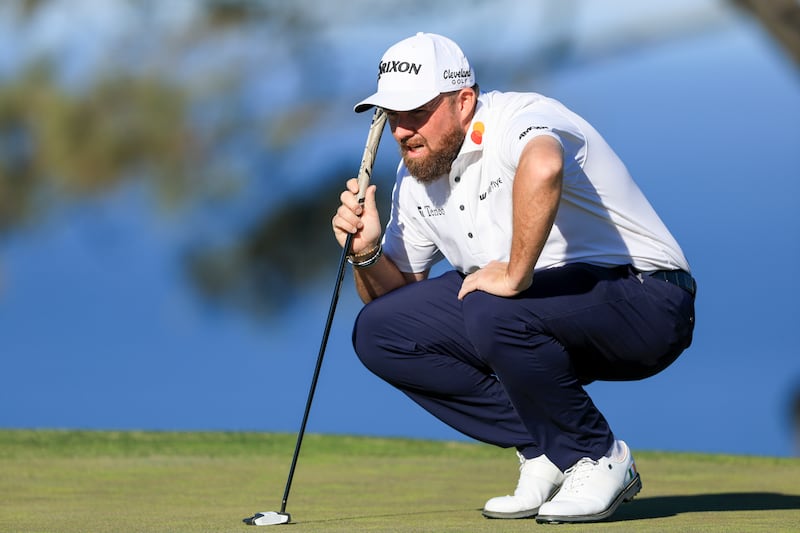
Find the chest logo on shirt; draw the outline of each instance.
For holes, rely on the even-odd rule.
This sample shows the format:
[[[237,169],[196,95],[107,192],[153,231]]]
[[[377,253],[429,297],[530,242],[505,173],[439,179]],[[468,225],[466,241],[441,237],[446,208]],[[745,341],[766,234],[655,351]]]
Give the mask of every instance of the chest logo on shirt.
[[[479,198],[482,201],[486,199],[489,194],[498,189],[502,186],[503,182],[502,177],[499,177],[495,180],[490,180],[488,188],[484,192],[480,193]]]
[[[421,217],[425,218],[432,217],[444,216],[446,214],[444,207],[432,207],[428,205],[423,206],[417,206],[418,211]]]

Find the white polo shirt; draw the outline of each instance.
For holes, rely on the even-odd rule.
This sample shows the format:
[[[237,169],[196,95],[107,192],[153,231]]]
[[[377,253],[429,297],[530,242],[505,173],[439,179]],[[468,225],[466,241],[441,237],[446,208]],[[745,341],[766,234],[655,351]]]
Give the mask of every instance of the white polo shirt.
[[[463,145],[448,176],[423,185],[411,176],[401,161],[393,193],[391,215],[383,239],[384,253],[404,272],[423,272],[443,258],[462,273],[471,273],[493,260],[509,261],[512,233],[512,191],[516,168],[524,146],[534,137],[548,135],[558,140],[563,147],[564,165],[562,196],[554,225],[534,269],[539,270],[576,262],[605,266],[629,264],[642,271],[690,268],[679,246],[631,177],[623,163],[595,129],[556,100],[534,93],[511,93],[491,92],[480,95],[475,115]]]

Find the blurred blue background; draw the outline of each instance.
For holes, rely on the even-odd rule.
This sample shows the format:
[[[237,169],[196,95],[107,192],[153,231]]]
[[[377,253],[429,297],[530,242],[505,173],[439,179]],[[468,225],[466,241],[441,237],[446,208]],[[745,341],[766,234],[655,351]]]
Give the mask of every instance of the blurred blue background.
[[[297,431],[302,414],[340,257],[328,226],[343,182],[357,171],[370,117],[351,113],[353,103],[374,90],[377,62],[387,46],[420,30],[442,33],[458,41],[472,62],[483,90],[531,90],[555,97],[588,119],[609,139],[685,250],[699,284],[695,343],[673,366],[652,379],[630,383],[594,383],[588,389],[618,435],[635,448],[787,456],[798,452],[792,414],[800,386],[799,320],[800,198],[800,82],[797,59],[755,15],[724,0],[640,1],[385,1],[311,2],[45,0],[2,2],[0,16],[0,428]],[[308,432],[463,439],[361,367],[350,345],[350,328],[360,306],[347,273],[308,427]],[[398,152],[387,132],[380,149],[374,179],[384,200],[390,192]]]

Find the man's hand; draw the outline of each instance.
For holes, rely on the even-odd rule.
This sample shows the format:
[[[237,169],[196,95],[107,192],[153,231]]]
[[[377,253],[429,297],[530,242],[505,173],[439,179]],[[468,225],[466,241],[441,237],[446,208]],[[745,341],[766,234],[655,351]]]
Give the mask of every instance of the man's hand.
[[[476,290],[480,290],[497,296],[506,297],[514,296],[525,290],[531,285],[533,277],[532,274],[525,279],[520,281],[512,280],[508,273],[508,262],[492,261],[483,268],[468,275],[464,279],[457,299],[462,300],[467,294]]]
[[[332,220],[334,234],[340,246],[344,246],[348,233],[353,234],[351,249],[352,254],[358,254],[374,247],[381,238],[381,227],[375,199],[376,185],[371,185],[367,188],[363,205],[357,201],[358,189],[358,180],[354,178],[347,181],[346,190],[341,193],[340,198],[341,204]]]

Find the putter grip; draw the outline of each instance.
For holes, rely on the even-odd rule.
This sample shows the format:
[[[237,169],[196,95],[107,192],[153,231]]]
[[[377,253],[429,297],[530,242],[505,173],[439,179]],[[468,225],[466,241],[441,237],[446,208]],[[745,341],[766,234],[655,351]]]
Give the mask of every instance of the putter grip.
[[[385,112],[380,108],[376,107],[369,130],[367,140],[358,175],[357,177],[359,190],[357,197],[359,203],[363,203],[366,190],[369,185],[376,155],[382,133],[387,117]]]

